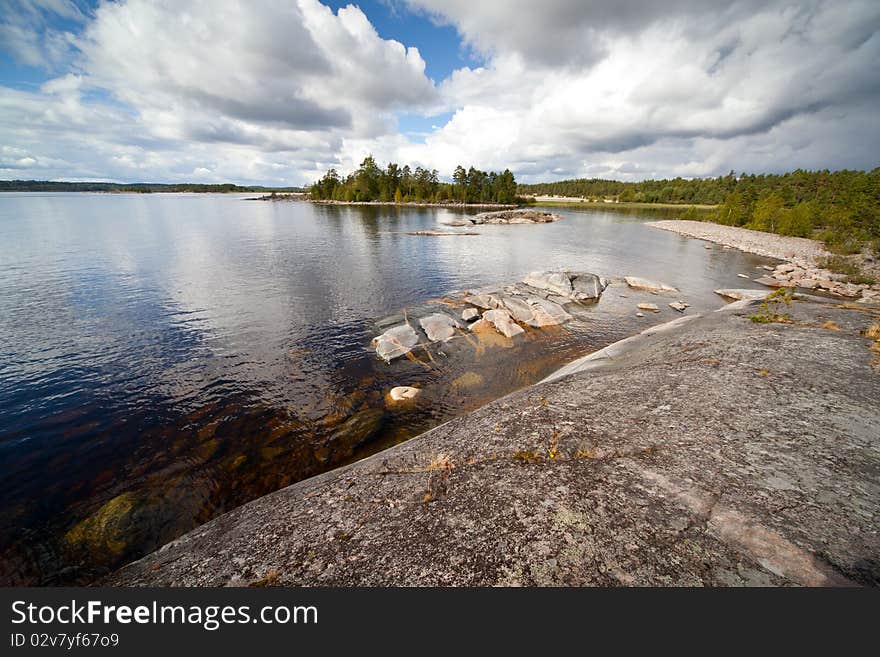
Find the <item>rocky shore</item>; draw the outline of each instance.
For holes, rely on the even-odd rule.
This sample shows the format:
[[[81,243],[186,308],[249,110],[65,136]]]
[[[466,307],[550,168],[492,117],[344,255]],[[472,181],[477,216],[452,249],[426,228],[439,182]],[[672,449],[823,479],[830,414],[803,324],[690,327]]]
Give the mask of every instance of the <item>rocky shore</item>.
[[[105,579],[104,585],[194,586],[341,585],[877,585],[880,581],[880,435],[879,313],[875,308],[798,295],[785,322],[752,322],[758,303],[747,298],[718,312],[686,317],[617,344],[542,383],[510,395],[368,459],[298,483],[224,514]],[[397,390],[395,394],[403,404],[412,390]]]
[[[872,303],[880,302],[880,282],[869,284],[848,282],[846,275],[833,272],[822,266],[831,255],[820,242],[806,238],[792,237],[705,222],[685,220],[665,220],[648,222],[650,226],[763,256],[786,261],[773,268],[767,268],[767,273],[753,280],[770,287],[787,287],[821,291],[837,296]]]
[[[481,290],[450,294],[445,301],[449,308],[454,308],[455,316],[445,312],[435,312],[416,318],[421,333],[411,324],[408,317],[401,317],[403,322],[385,330],[371,341],[378,357],[388,362],[411,353],[413,349],[426,343],[442,343],[467,332],[476,333],[497,332],[508,339],[526,332],[520,324],[535,328],[563,325],[574,318],[563,306],[575,303],[595,303],[610,282],[590,272],[532,272],[520,282]]]
[[[466,216],[462,218],[445,222],[450,226],[470,226],[481,225],[534,224],[552,223],[562,220],[561,216],[552,212],[530,209],[515,209],[492,212],[484,212],[471,216]]]

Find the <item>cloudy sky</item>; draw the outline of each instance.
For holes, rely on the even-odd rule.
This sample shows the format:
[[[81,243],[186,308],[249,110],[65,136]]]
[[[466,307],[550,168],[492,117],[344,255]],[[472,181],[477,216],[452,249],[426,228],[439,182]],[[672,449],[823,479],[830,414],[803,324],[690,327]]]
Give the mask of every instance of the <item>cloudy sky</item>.
[[[383,163],[392,160],[436,168],[447,178],[457,163],[495,169],[510,167],[522,182],[586,176],[622,179],[718,175],[729,171],[776,172],[800,168],[873,168],[880,165],[880,3],[876,0],[779,2],[750,0],[599,1],[595,0],[365,0],[356,4],[303,0],[0,0],[0,179],[232,182],[295,185],[310,182],[332,166],[347,172],[369,152]]]

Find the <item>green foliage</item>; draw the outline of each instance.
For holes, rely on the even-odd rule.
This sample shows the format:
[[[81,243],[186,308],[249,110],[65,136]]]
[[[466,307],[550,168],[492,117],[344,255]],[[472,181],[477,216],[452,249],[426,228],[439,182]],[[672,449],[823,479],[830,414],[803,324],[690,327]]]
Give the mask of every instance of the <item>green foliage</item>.
[[[789,314],[780,312],[784,307],[789,307],[792,301],[793,293],[791,288],[779,288],[768,296],[759,306],[759,313],[750,316],[751,321],[757,323],[791,323],[792,319]]]
[[[482,171],[471,167],[466,170],[461,166],[457,167],[452,177],[452,184],[439,181],[438,172],[417,167],[413,170],[409,165],[400,167],[395,163],[389,163],[384,170],[379,167],[372,156],[367,156],[356,171],[342,179],[335,169],[331,169],[310,188],[311,198],[318,200],[405,202],[448,202],[495,204],[516,204],[517,185],[513,175],[508,169],[500,173]]]
[[[868,246],[876,251],[880,245],[880,167],[870,171],[810,171],[800,170],[780,175],[737,175],[732,172],[718,178],[654,180],[627,182],[593,179],[570,180],[532,185],[520,185],[519,192],[523,194],[556,195],[594,199],[616,198],[620,201],[690,205],[717,205],[713,217],[689,212],[687,218],[712,220],[725,225],[741,226],[788,235],[823,239],[830,249],[839,253],[855,253]]]

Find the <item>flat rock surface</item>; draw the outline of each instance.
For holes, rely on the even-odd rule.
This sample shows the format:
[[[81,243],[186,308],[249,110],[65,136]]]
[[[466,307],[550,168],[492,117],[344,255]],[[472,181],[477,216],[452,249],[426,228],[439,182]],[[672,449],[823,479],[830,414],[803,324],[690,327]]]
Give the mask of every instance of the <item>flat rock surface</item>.
[[[791,260],[814,266],[818,260],[829,255],[826,249],[820,242],[805,238],[785,236],[742,228],[692,220],[662,220],[645,223],[647,225],[694,238],[702,239],[759,255],[784,260]]]
[[[757,310],[745,300],[726,311],[679,319],[674,327],[643,334],[609,351],[598,366],[524,389],[368,459],[291,486],[221,516],[110,576],[104,583],[115,585],[245,585],[270,582],[281,585],[791,585],[878,584],[880,577],[880,374],[872,363],[871,341],[861,333],[879,318],[868,309],[852,310],[835,304],[796,300],[788,310],[794,323],[754,323],[747,318]]]

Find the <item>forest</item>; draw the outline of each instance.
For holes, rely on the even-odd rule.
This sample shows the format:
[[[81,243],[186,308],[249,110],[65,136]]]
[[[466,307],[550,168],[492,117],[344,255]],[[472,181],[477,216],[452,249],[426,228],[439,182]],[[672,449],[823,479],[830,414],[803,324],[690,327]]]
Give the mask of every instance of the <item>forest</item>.
[[[343,177],[334,169],[330,169],[323,177],[311,186],[311,197],[315,200],[330,200],[352,202],[402,202],[496,204],[513,204],[517,202],[517,185],[513,174],[507,169],[501,173],[481,171],[473,167],[466,169],[458,165],[452,176],[452,183],[441,182],[436,169],[430,170],[419,167],[401,166],[390,162],[383,170],[372,156],[367,156],[355,172]]]
[[[519,186],[518,193],[532,195],[555,195],[596,199],[614,199],[621,202],[664,203],[692,205],[717,205],[716,211],[708,213],[686,210],[681,218],[700,219],[787,235],[820,238],[833,250],[843,253],[855,253],[867,243],[872,245],[875,251],[880,251],[880,166],[870,171],[814,171],[798,170],[784,174],[751,175],[730,173],[718,178],[653,180],[638,182],[624,182],[595,179],[580,179]]]

